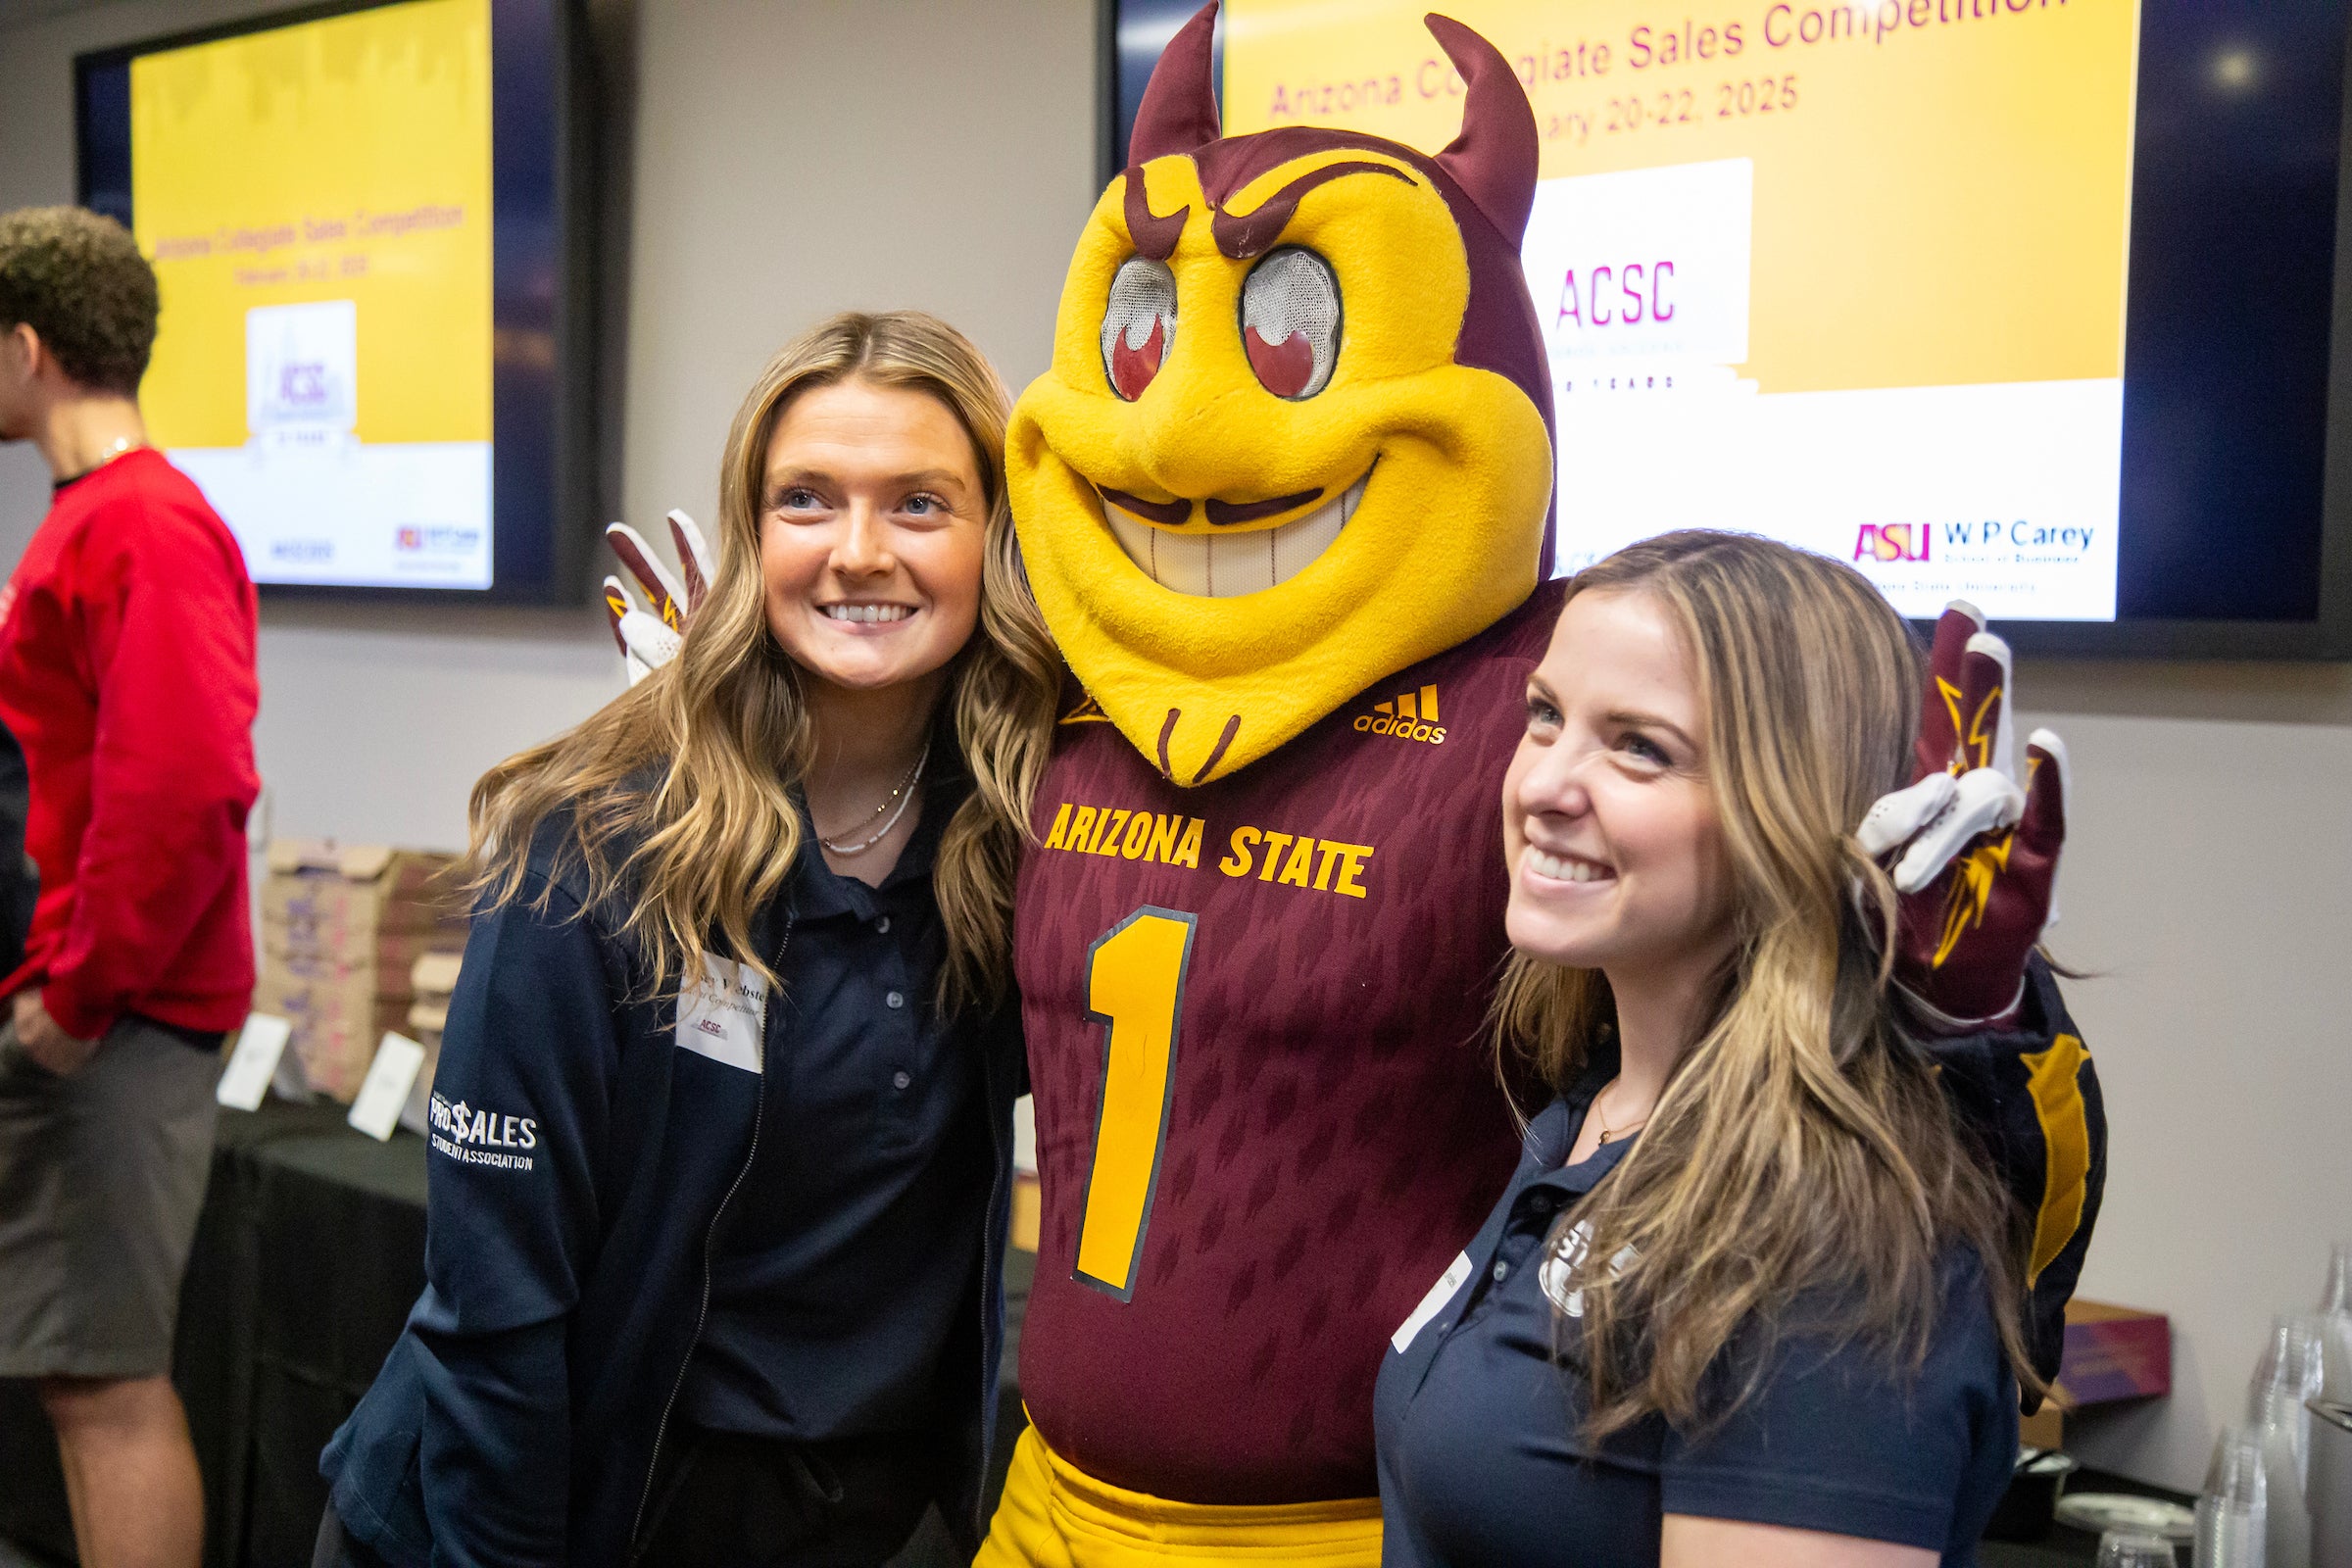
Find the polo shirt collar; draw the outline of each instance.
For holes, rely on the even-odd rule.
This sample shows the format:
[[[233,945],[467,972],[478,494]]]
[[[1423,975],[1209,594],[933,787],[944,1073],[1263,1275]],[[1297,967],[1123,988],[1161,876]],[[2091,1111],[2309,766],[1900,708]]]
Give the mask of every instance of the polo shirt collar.
[[[1593,1046],[1585,1065],[1567,1089],[1529,1123],[1523,1142],[1521,1192],[1540,1186],[1556,1186],[1581,1197],[1619,1163],[1640,1135],[1638,1130],[1599,1148],[1576,1166],[1564,1166],[1594,1098],[1619,1071],[1619,1051],[1613,1036]]]
[[[803,839],[796,864],[792,894],[797,919],[813,920],[844,916],[864,919],[873,917],[875,898],[929,878],[947,825],[960,805],[968,785],[959,773],[945,769],[926,788],[916,830],[880,887],[871,887],[857,878],[837,873],[826,863],[805,798],[796,791],[795,802],[801,816]]]

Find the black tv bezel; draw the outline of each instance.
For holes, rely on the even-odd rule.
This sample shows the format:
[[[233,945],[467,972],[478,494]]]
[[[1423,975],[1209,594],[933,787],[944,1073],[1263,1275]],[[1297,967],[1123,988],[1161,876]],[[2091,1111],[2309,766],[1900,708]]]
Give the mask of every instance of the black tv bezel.
[[[2330,320],[2327,431],[2323,468],[2318,584],[2319,614],[2311,620],[2175,619],[2147,617],[2102,621],[1998,619],[1993,624],[2020,656],[2074,659],[2321,662],[2352,661],[2352,28],[2346,28],[2346,100],[2339,131],[2335,267]],[[1102,42],[1097,122],[1099,184],[1104,186],[1123,169],[1120,26],[1126,0],[1098,0]],[[1914,623],[1925,633],[1934,623],[1923,619]]]
[[[256,583],[265,600],[447,606],[566,606],[582,601],[594,526],[590,392],[595,383],[594,214],[586,29],[575,0],[489,0],[492,37],[492,208],[493,272],[492,581],[488,589],[377,584]],[[83,53],[74,57],[76,200],[91,206],[100,175],[90,158],[90,77],[146,55],[407,3],[403,0],[320,0],[315,3]]]

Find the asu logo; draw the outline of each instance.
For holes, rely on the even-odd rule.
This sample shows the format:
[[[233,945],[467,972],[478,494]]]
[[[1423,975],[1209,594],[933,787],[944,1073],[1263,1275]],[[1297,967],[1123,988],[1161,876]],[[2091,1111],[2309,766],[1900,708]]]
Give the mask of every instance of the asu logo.
[[[1352,726],[1356,731],[1432,744],[1443,744],[1447,733],[1439,724],[1440,715],[1438,688],[1433,685],[1423,685],[1417,693],[1407,692],[1375,705],[1371,712],[1356,716]]]
[[[1881,525],[1863,524],[1859,529],[1852,559],[1856,561],[1873,560],[1882,563],[1909,562],[1924,563],[1929,562],[1931,534],[1927,525],[1918,523],[1889,523]]]

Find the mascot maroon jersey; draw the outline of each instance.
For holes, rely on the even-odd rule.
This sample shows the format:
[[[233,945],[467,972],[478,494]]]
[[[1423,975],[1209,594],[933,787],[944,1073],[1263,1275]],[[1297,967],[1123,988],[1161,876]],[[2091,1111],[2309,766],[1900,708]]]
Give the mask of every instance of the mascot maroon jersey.
[[[1037,802],[1039,841],[1020,877],[1017,939],[1045,1200],[1037,1280],[1024,1330],[1021,1389],[1033,1420],[1054,1450],[1102,1480],[1189,1501],[1247,1503],[1364,1495],[1375,1490],[1369,1397],[1384,1343],[1479,1224],[1517,1155],[1513,1123],[1492,1069],[1484,1016],[1504,948],[1499,779],[1524,727],[1525,676],[1541,656],[1561,600],[1555,583],[1475,639],[1413,666],[1247,769],[1197,789],[1170,786],[1116,729],[1081,709],[1065,725]]]

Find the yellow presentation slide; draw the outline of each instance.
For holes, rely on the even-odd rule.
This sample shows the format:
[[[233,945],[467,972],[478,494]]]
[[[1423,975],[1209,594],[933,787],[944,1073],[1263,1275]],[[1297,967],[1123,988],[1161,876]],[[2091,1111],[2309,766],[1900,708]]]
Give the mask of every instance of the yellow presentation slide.
[[[1525,83],[1542,137],[1542,179],[1522,256],[1550,355],[1557,403],[1561,568],[1569,571],[1630,541],[1683,525],[1757,530],[1856,563],[1909,614],[1931,614],[1956,594],[2002,617],[2113,619],[2138,0],[1865,0],[1852,4],[1599,0],[1457,0],[1444,8],[1495,42]],[[1463,84],[1420,23],[1428,5],[1383,0],[1230,0],[1223,87],[1229,132],[1303,123],[1362,130],[1435,153],[1459,130]]]
[[[490,586],[493,298],[489,0],[414,1],[138,57],[130,63],[132,208],[136,235],[160,277],[162,325],[141,396],[153,438],[200,485],[239,538],[256,581],[481,588]]]

